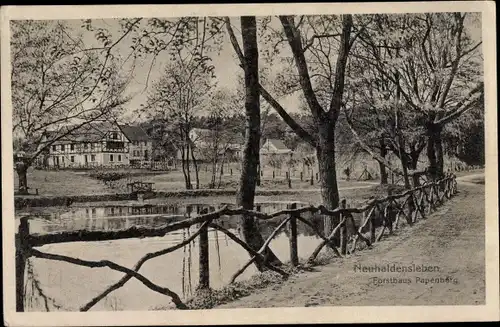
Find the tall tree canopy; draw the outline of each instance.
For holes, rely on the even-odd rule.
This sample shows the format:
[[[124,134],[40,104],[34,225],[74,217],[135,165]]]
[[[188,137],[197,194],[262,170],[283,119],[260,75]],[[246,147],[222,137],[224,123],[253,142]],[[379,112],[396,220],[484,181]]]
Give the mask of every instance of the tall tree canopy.
[[[11,21],[11,60],[12,64],[11,81],[13,115],[13,135],[20,141],[18,150],[23,152],[16,163],[16,168],[19,178],[19,191],[23,193],[27,192],[26,172],[29,166],[56,141],[66,136],[74,130],[95,120],[115,117],[116,111],[126,100],[122,95],[127,82],[119,74],[119,68],[116,61],[109,51],[86,51],[81,36],[74,36],[69,27],[58,21]]]

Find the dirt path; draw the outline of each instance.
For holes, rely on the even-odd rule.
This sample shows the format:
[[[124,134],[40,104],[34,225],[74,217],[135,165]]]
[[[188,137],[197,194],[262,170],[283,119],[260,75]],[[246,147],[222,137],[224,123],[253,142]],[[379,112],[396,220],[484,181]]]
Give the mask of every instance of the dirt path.
[[[318,267],[313,271],[294,276],[282,284],[262,290],[257,293],[217,308],[278,307],[348,305],[463,305],[484,304],[485,298],[484,234],[484,185],[481,185],[459,181],[459,193],[425,220],[421,220],[416,225],[396,231],[396,235],[383,240],[372,249],[359,252],[349,259],[336,260],[326,266]],[[370,267],[376,265],[382,267],[388,264],[401,267],[415,265],[435,266],[435,272],[365,272],[355,271],[355,266]],[[426,284],[421,281],[432,278],[441,278],[441,283],[430,282]],[[402,283],[403,279],[412,283]],[[378,286],[375,280],[375,276],[379,282]]]

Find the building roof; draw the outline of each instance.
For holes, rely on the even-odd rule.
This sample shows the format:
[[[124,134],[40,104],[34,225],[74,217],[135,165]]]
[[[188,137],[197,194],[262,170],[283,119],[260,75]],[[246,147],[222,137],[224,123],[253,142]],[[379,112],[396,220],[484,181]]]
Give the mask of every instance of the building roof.
[[[150,138],[144,130],[139,126],[123,125],[119,125],[119,126],[121,130],[127,138],[131,141],[148,141],[151,139]]]
[[[73,130],[62,138],[57,141],[57,144],[79,143],[88,142],[97,142],[101,140],[105,137],[106,133],[112,130],[117,130],[118,128],[115,124],[105,121],[101,121],[97,122],[92,122],[84,125]],[[76,127],[73,125],[71,126],[67,126],[62,128],[58,131],[50,131],[46,132],[47,137],[50,139],[56,138],[58,134],[63,134],[67,131]]]
[[[284,141],[282,141],[278,139],[270,139],[269,142],[273,144],[276,148],[276,149],[281,150],[289,150],[283,142]]]
[[[269,146],[272,145],[276,150],[276,151],[281,153],[286,152],[290,152],[292,151],[288,148],[286,146],[281,140],[277,139],[269,139],[262,145],[261,150],[266,151],[270,151],[272,152],[273,151],[269,149]]]

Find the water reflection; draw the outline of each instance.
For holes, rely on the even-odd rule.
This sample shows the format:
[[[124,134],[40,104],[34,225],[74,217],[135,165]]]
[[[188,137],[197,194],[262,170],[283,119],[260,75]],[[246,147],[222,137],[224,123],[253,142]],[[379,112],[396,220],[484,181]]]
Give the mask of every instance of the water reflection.
[[[140,205],[122,204],[112,206],[90,207],[73,208],[65,212],[36,213],[32,214],[31,225],[30,232],[42,234],[61,231],[88,230],[97,230],[108,231],[124,229],[134,226],[140,226],[157,227],[177,221],[197,216],[203,213],[210,212],[220,209],[225,205],[190,204],[185,206],[144,204]],[[270,213],[285,209],[289,205],[285,203],[268,202],[270,203],[260,203],[255,206],[256,210],[265,213]],[[273,220],[260,223],[262,231],[266,234],[270,228],[269,234],[280,222],[280,219],[273,219]],[[237,223],[237,219],[228,217],[223,217],[220,221],[227,228],[236,228]],[[319,219],[313,219],[315,224],[320,228],[321,222]],[[311,218],[311,215],[303,214],[302,216],[306,218]],[[307,228],[302,231],[311,236]]]

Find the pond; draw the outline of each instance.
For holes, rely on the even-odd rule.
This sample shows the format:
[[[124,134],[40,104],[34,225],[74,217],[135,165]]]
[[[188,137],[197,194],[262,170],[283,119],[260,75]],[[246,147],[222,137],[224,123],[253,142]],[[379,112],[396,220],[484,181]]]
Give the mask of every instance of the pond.
[[[58,231],[87,229],[92,230],[115,230],[135,226],[148,226],[155,227],[195,216],[204,210],[213,211],[219,209],[222,205],[195,204],[182,206],[176,205],[154,205],[137,203],[117,204],[95,207],[76,207],[54,212],[38,212],[30,220],[30,233],[49,233]],[[56,310],[75,311],[121,278],[124,274],[105,268],[87,268],[62,262],[31,258],[28,267],[27,294],[36,294],[37,285],[33,284],[31,276],[35,275],[40,287],[47,296],[53,299],[54,305],[49,301],[50,311]],[[100,260],[107,259],[128,267],[133,267],[138,260],[146,254],[166,248],[181,242],[198,229],[199,225],[169,233],[163,237],[95,242],[79,242],[44,245],[38,249],[44,252],[62,254],[88,260]],[[140,272],[157,284],[171,289],[185,299],[192,295],[198,283],[199,249],[198,238],[183,248],[163,256],[150,260],[143,265]],[[240,246],[219,231],[209,229],[210,286],[216,289],[227,285],[231,277],[249,258],[249,254]],[[132,279],[121,288],[113,292],[90,310],[150,310],[161,307],[171,307],[170,298],[150,290],[135,279]],[[321,241],[308,226],[298,223],[298,250],[300,258],[307,258]],[[289,231],[286,227],[269,245],[282,261],[288,261],[290,257],[289,242]],[[256,210],[268,213],[288,208],[288,203],[265,202],[256,204]],[[265,239],[286,216],[282,216],[269,221],[258,223],[258,227]],[[237,217],[222,217],[217,222],[238,236]],[[32,296],[36,301],[27,305],[26,311],[45,311],[45,304],[39,296]],[[252,265],[237,280],[245,280],[258,272]],[[304,215],[318,228],[323,229],[322,218]]]

